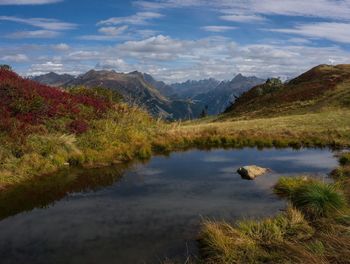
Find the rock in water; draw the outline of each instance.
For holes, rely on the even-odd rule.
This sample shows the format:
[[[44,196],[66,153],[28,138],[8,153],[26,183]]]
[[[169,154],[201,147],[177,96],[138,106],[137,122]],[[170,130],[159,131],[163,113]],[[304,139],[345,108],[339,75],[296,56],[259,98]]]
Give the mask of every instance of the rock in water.
[[[253,165],[249,166],[245,166],[238,169],[237,172],[238,173],[240,174],[242,178],[250,180],[254,180],[255,178],[264,174],[268,172],[269,170],[270,169],[260,167]]]

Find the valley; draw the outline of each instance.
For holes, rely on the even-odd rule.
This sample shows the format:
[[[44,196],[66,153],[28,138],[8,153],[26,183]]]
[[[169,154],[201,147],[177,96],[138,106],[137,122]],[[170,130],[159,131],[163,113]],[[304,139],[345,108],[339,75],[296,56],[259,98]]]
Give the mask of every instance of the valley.
[[[90,88],[97,87],[101,87],[113,90],[121,94],[126,102],[137,105],[149,112],[153,116],[162,118],[168,120],[185,120],[196,119],[200,117],[204,110],[206,115],[216,115],[225,111],[237,97],[251,88],[265,81],[255,77],[245,77],[239,74],[230,81],[224,81],[220,82],[214,79],[209,79],[197,81],[187,81],[183,83],[167,84],[161,81],[155,80],[151,75],[135,71],[130,73],[118,73],[114,71],[100,71],[93,70],[76,77],[65,74],[60,75],[52,72],[44,75],[32,77],[32,79],[46,85],[63,87],[67,89],[76,86],[84,86]]]

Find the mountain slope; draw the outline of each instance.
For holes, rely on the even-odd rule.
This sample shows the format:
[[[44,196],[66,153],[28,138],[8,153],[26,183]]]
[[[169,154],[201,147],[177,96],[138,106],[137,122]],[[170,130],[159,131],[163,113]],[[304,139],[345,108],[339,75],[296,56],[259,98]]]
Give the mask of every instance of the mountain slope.
[[[167,119],[187,119],[193,116],[193,114],[188,102],[184,101],[174,101],[170,100],[164,96],[152,85],[145,80],[144,74],[137,72],[133,72],[126,74],[113,71],[98,71],[92,70],[84,74],[65,84],[65,87],[82,85],[88,87],[102,87],[114,90],[118,92],[130,103],[139,105],[146,108],[148,112],[155,116]]]
[[[220,82],[213,78],[208,78],[210,79],[198,80],[200,81],[193,80],[189,80],[185,82],[181,83],[176,83],[169,85],[172,89],[172,95],[176,97],[184,99],[185,98],[192,98],[197,95],[199,94],[206,93],[216,88],[220,83]]]
[[[226,108],[239,96],[251,88],[255,86],[264,82],[264,80],[254,77],[246,77],[238,73],[238,75],[230,81],[226,82],[222,82],[214,89],[212,89],[206,93],[203,93],[196,96],[193,99],[201,105],[202,109],[208,107],[208,114],[213,115],[219,114],[225,111]]]
[[[319,65],[285,84],[270,81],[262,85],[257,86],[242,95],[232,106],[228,108],[226,112],[231,115],[241,115],[246,114],[258,116],[267,115],[273,115],[281,113],[296,113],[310,111],[315,111],[325,107],[350,107],[350,65],[339,65],[335,66],[327,65]]]
[[[61,86],[68,82],[72,81],[75,77],[73,75],[65,74],[59,74],[52,72],[42,75],[33,77],[32,80],[39,82],[46,85],[53,86],[58,87],[56,86]]]
[[[174,89],[169,85],[168,85],[165,83],[164,82],[155,80],[151,75],[144,73],[142,73],[142,75],[145,81],[155,87],[163,96],[168,97],[174,94]]]

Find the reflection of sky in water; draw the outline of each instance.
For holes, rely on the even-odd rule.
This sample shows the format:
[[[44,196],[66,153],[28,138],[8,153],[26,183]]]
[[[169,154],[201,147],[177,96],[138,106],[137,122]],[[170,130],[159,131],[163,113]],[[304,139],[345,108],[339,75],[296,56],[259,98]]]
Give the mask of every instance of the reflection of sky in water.
[[[294,155],[283,155],[276,157],[270,157],[269,159],[276,161],[288,162],[293,164],[295,166],[309,166],[314,168],[327,169],[331,166],[334,166],[334,161],[330,160],[329,156],[327,156],[321,153],[316,154],[312,155],[305,153],[306,154]]]
[[[126,173],[124,177],[110,186],[96,192],[92,192],[72,194],[45,209],[37,209],[8,218],[0,222],[0,255],[1,263],[142,263],[152,263],[167,256],[185,256],[188,247],[193,251],[194,240],[198,232],[199,224],[202,218],[223,219],[229,221],[242,217],[258,217],[276,213],[286,205],[272,194],[271,188],[281,174],[288,175],[302,173],[311,173],[326,174],[337,165],[332,153],[326,150],[303,150],[298,152],[291,150],[269,150],[243,149],[239,150],[193,151],[172,154],[170,158],[155,157],[147,165],[140,165]],[[237,168],[248,164],[254,164],[272,169],[274,171],[253,181],[243,181],[236,172]]]

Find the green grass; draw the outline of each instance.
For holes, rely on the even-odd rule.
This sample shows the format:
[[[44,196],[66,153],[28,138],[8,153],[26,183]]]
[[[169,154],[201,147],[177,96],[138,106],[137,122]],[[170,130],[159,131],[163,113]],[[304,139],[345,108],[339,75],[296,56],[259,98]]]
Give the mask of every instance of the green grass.
[[[298,177],[281,177],[275,186],[274,189],[275,194],[276,194],[282,197],[291,198],[291,196],[295,193],[297,189],[304,185],[314,181],[312,178],[305,176],[300,176]]]
[[[330,217],[339,213],[346,208],[346,201],[345,197],[339,190],[335,184],[328,184],[317,182],[313,182],[304,185],[294,191],[296,192],[291,195],[291,201],[294,206],[299,209],[312,219],[316,219],[320,217]]]
[[[344,166],[346,165],[350,165],[350,153],[345,153],[341,156],[340,160],[340,164]]]

